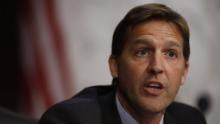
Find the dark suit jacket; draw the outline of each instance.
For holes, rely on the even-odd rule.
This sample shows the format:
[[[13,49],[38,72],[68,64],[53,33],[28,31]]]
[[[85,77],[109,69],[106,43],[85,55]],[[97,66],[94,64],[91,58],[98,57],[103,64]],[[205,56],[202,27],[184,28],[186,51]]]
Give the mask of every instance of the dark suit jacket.
[[[97,86],[93,87],[87,88],[86,89],[82,91],[72,98],[63,102],[57,104],[48,110],[42,117],[40,121],[40,124],[121,124],[121,120],[118,113],[116,106],[115,99],[115,88],[112,86]],[[167,109],[165,114],[164,119],[165,124],[206,124],[206,122],[204,116],[197,110],[196,109],[186,105],[174,102]]]
[[[0,124],[37,124],[37,120],[31,119],[18,114],[2,108],[0,108]]]

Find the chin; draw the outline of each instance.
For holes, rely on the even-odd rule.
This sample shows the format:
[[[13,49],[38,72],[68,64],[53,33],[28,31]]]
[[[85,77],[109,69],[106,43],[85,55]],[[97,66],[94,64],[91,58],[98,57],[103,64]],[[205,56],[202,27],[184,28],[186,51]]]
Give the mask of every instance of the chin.
[[[154,106],[146,108],[146,110],[145,111],[149,113],[156,114],[165,112],[166,107],[157,106]]]
[[[145,112],[152,113],[156,113],[154,114],[159,113],[163,112],[161,113],[165,112],[166,108],[171,104],[171,101],[148,101],[148,102],[143,104],[142,110],[144,110]]]

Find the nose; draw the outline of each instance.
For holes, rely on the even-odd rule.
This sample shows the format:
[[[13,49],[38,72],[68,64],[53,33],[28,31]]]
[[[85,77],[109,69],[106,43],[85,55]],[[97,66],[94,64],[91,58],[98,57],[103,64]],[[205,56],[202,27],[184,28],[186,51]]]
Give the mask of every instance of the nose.
[[[155,53],[151,58],[149,66],[149,73],[152,73],[150,74],[155,75],[163,73],[164,69],[163,71],[163,62],[160,54],[159,53]]]

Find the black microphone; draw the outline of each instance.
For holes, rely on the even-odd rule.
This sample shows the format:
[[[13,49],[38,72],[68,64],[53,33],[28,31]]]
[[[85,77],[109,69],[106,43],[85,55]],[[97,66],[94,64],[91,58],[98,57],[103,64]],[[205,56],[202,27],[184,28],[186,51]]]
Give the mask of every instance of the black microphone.
[[[211,99],[211,95],[210,97],[209,93],[205,92],[204,93],[200,93],[202,94],[197,98],[197,106],[204,115],[206,115],[208,111],[209,111],[211,107],[211,101],[212,103]]]

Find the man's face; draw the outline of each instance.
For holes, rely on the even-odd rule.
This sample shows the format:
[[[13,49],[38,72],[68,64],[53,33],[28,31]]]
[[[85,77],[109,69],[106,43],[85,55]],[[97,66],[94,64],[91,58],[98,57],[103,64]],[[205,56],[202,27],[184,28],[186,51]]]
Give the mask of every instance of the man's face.
[[[134,27],[128,34],[124,48],[120,56],[116,58],[112,56],[110,57],[109,61],[111,72],[113,77],[117,77],[119,81],[117,86],[117,94],[121,103],[127,110],[131,112],[146,113],[154,113],[163,112],[166,108],[174,99],[180,86],[184,81],[186,77],[188,70],[188,63],[184,60],[183,51],[183,40],[180,33],[174,24],[163,21],[151,21],[146,23],[140,24]]]

